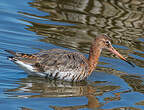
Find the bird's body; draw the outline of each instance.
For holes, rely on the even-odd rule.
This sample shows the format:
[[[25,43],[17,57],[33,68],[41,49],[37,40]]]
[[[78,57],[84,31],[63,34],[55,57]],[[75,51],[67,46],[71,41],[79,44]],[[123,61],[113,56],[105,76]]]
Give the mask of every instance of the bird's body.
[[[47,77],[49,78],[62,80],[69,81],[80,81],[86,79],[88,75],[92,74],[91,73],[95,68],[98,62],[99,57],[102,50],[106,44],[102,42],[104,41],[102,40],[109,40],[104,34],[103,36],[97,37],[92,44],[90,51],[89,57],[88,59],[80,53],[78,52],[73,52],[65,50],[59,49],[53,49],[42,51],[38,53],[34,54],[27,54],[14,52],[10,50],[5,50],[8,52],[14,55],[14,57],[10,56],[9,59],[18,65],[30,75],[43,77]],[[115,48],[109,47],[113,53],[117,54],[119,57],[129,63],[126,59],[121,56],[117,51],[113,50]],[[108,44],[108,46],[110,45],[111,47],[111,44]]]
[[[38,76],[43,77],[48,77],[54,79],[59,79],[69,81],[77,81],[84,80],[88,75],[89,68],[88,61],[83,55],[78,52],[73,52],[60,49],[49,49],[51,50],[42,51],[38,53],[34,54],[30,55],[32,54],[15,53],[15,56],[17,57],[10,57],[9,59],[13,61],[18,65],[30,75]],[[7,50],[9,53],[13,53],[11,51]]]

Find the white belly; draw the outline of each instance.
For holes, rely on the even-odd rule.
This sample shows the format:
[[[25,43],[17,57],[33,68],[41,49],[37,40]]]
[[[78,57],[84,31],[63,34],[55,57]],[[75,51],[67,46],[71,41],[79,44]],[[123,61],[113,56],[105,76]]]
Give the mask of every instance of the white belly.
[[[35,76],[46,77],[54,79],[58,79],[68,81],[77,81],[84,80],[87,75],[88,74],[84,74],[82,76],[79,72],[78,74],[78,71],[71,70],[63,72],[64,71],[56,70],[48,70],[45,72],[37,72],[35,68],[31,65],[24,63],[21,61],[16,61],[15,63],[19,65],[20,67],[21,68],[30,75]]]

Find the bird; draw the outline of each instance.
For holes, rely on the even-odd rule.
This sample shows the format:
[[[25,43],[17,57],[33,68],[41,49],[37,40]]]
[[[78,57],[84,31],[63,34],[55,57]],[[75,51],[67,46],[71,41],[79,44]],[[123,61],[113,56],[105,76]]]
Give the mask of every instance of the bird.
[[[14,56],[8,56],[8,59],[16,64],[25,71],[28,75],[33,76],[37,76],[51,79],[56,80],[60,80],[72,82],[78,82],[84,80],[86,80],[89,75],[93,72],[98,63],[99,58],[102,50],[106,49],[114,54],[121,59],[133,66],[134,66],[132,63],[125,58],[119,53],[114,48],[111,43],[111,38],[107,35],[103,34],[105,35],[102,35],[96,36],[95,40],[92,43],[89,52],[89,56],[87,59],[82,53],[78,52],[74,52],[62,49],[54,49],[44,50],[37,53],[31,54],[27,54],[19,52],[15,52],[11,50],[4,50],[7,52],[13,55]]]

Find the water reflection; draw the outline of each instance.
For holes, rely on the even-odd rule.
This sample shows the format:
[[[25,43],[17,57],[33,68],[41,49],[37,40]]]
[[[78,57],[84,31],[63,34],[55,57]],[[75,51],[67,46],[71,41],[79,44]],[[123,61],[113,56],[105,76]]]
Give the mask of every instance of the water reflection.
[[[114,101],[120,101],[121,99],[121,94],[129,93],[133,91],[131,90],[124,90],[120,92],[115,92],[120,90],[120,86],[116,86],[109,84],[105,81],[86,82],[72,83],[57,81],[48,80],[44,80],[40,78],[34,77],[26,77],[28,78],[24,78],[17,82],[20,86],[14,89],[9,89],[4,92],[10,96],[10,97],[27,98],[31,98],[50,97],[56,98],[73,97],[78,97],[85,96],[88,100],[87,104],[82,105],[70,106],[63,106],[47,105],[51,108],[55,110],[77,110],[83,108],[95,109],[104,110],[108,110],[106,109],[101,109],[104,105]],[[121,107],[117,108],[109,109],[111,110],[122,110],[120,109],[128,110],[126,109],[135,110],[139,110],[139,109],[131,107]],[[21,107],[22,110],[32,110],[29,108],[25,107]],[[105,96],[106,93],[111,93],[114,95],[110,96]],[[133,87],[134,87],[132,81],[127,82]],[[128,77],[127,75],[125,76],[124,75],[121,77]],[[138,83],[139,79],[136,79]],[[102,96],[103,98],[101,99],[100,97]],[[135,90],[139,92],[141,91]],[[140,88],[143,89],[143,88],[144,87]],[[140,104],[140,103],[141,102],[137,103]]]
[[[98,81],[90,83],[85,82],[73,83],[64,82],[56,81],[44,80],[40,78],[33,77],[29,77],[27,78],[22,79],[18,82],[20,85],[20,86],[14,89],[8,89],[5,93],[12,97],[27,98],[52,97],[56,98],[61,97],[79,97],[83,96],[87,97],[88,101],[88,103],[84,105],[72,106],[66,106],[60,107],[52,105],[50,105],[50,108],[54,108],[52,109],[57,110],[63,109],[62,110],[68,109],[66,110],[85,108],[98,108],[103,106],[103,105],[115,100],[119,100],[119,95],[116,95],[112,97],[107,97],[105,98],[103,103],[99,101],[99,97],[98,99],[97,96],[101,96],[105,93],[120,89],[120,87],[118,86],[110,85],[106,83],[108,82]],[[27,108],[23,107],[22,106],[22,110]]]
[[[132,107],[120,107],[120,108],[106,109],[98,109],[99,110],[140,110],[140,109]],[[53,108],[55,110],[77,110],[82,108],[80,106],[78,109],[76,108],[71,108],[61,107],[50,107]],[[95,110],[95,109],[94,108],[94,110]],[[97,110],[97,109],[96,109],[96,110]]]
[[[64,107],[50,106],[50,108],[52,108],[54,110],[78,110],[86,107],[82,106],[76,106]],[[120,108],[106,109],[93,109],[96,110],[142,110],[137,108],[131,107],[120,107]],[[21,107],[21,110],[32,110],[32,109],[24,107]],[[86,106],[87,106],[87,105],[86,104]]]
[[[21,3],[17,1],[13,2],[2,0],[1,7],[1,15],[3,19],[1,21],[1,84],[1,107],[13,109],[18,109],[17,107],[21,107],[20,109],[25,110],[44,109],[41,107],[45,106],[49,109],[60,110],[74,110],[91,108],[89,109],[108,110],[140,110],[139,108],[143,109],[144,103],[143,95],[144,93],[144,77],[142,76],[144,72],[144,30],[144,14],[143,0],[36,0],[28,1],[29,8],[26,1],[23,0]],[[135,68],[128,67],[128,65],[124,65],[119,59],[109,58],[113,56],[107,52],[103,52],[100,62],[97,68],[97,72],[104,72],[107,74],[92,74],[91,82],[85,82],[72,84],[63,82],[57,82],[44,80],[40,78],[32,77],[23,78],[26,74],[19,74],[19,69],[7,60],[6,59],[7,54],[2,50],[7,49],[19,50],[23,52],[29,52],[33,53],[39,45],[44,44],[44,50],[48,42],[49,43],[62,47],[74,49],[83,53],[88,53],[91,42],[95,37],[95,36],[103,33],[107,33],[112,39],[114,46],[118,51],[136,64]],[[75,104],[71,98],[80,98],[84,103]],[[71,105],[67,105],[64,103],[67,98]],[[35,42],[36,38],[40,38],[40,42]],[[62,101],[62,104],[54,104],[58,101]],[[30,31],[34,32],[35,34],[31,33]],[[34,35],[36,34],[40,36],[40,37]],[[35,49],[31,49],[32,46]],[[112,75],[115,76],[113,79]],[[45,13],[38,13],[43,12]]]
[[[135,75],[122,75],[121,78],[123,78],[125,81],[126,82],[130,85],[128,86],[131,86],[133,89],[133,91],[140,92],[140,93],[144,93],[144,82],[143,84],[144,80],[144,77]]]
[[[107,33],[112,39],[114,46],[124,55],[129,57],[128,59],[133,61],[137,66],[135,69],[128,67],[116,67],[120,64],[116,64],[117,60],[114,59],[112,66],[108,66],[112,59],[107,59],[103,62],[100,61],[101,67],[97,66],[97,71],[103,71],[117,76],[124,80],[132,89],[126,90],[119,90],[121,86],[117,86],[111,85],[107,86],[104,82],[98,82],[94,82],[97,84],[78,84],[72,85],[62,84],[58,84],[47,82],[43,84],[36,84],[32,83],[31,86],[26,86],[27,84],[23,82],[31,79],[22,79],[22,84],[24,85],[18,88],[13,91],[18,91],[23,88],[27,89],[28,87],[28,92],[33,93],[40,93],[37,95],[28,95],[25,97],[77,97],[84,96],[88,98],[88,103],[84,105],[72,106],[57,106],[53,105],[49,106],[55,110],[68,110],[84,108],[96,108],[102,110],[101,107],[105,106],[105,105],[114,101],[121,101],[121,94],[129,93],[138,92],[143,94],[143,84],[144,80],[142,75],[144,71],[143,68],[144,67],[143,54],[144,48],[143,50],[144,43],[143,39],[144,35],[143,31],[144,25],[144,12],[143,1],[139,0],[121,0],[117,1],[113,0],[106,1],[100,0],[51,0],[34,0],[33,2],[29,2],[30,6],[36,8],[41,11],[48,13],[47,15],[43,16],[30,13],[26,12],[18,12],[26,17],[25,18],[24,21],[32,24],[31,26],[27,25],[27,30],[32,31],[41,36],[40,41],[50,43],[59,46],[74,49],[84,53],[89,53],[89,48],[93,39],[95,38],[95,36],[103,33]],[[103,103],[100,101],[98,96],[104,96],[104,93],[108,93],[114,90],[118,91],[113,93],[114,96],[99,98],[105,102]],[[113,108],[108,110],[122,110],[120,109],[128,110],[126,109],[135,110],[139,110],[138,108],[130,107],[119,107],[117,108]],[[103,56],[106,58],[113,57],[112,55],[106,52],[103,52]],[[136,105],[140,104],[142,105],[143,101],[135,103]],[[44,85],[42,87],[36,85]],[[136,75],[129,75],[133,73]],[[50,23],[51,21],[56,23]],[[104,85],[100,84],[104,83]],[[35,19],[32,18],[35,17]],[[42,92],[39,91],[42,90]]]
[[[117,48],[120,48],[120,52],[128,56],[129,53],[139,56],[144,56],[138,52],[133,51],[131,50],[143,51],[143,42],[138,39],[143,37],[144,20],[144,14],[143,16],[144,9],[142,5],[143,1],[133,0],[128,0],[124,1],[124,0],[117,1],[111,0],[107,1],[93,0],[69,0],[71,1],[63,0],[48,0],[50,1],[42,0],[36,0],[28,3],[33,7],[50,14],[50,15],[41,16],[26,12],[19,12],[27,17],[26,18],[25,21],[31,23],[33,26],[28,26],[28,30],[35,32],[37,34],[42,36],[41,41],[51,43],[60,46],[75,49],[85,53],[88,53],[91,42],[94,39],[95,35],[106,33],[112,37],[113,44],[117,45]],[[143,63],[141,59],[135,59],[132,55],[128,57],[139,66],[143,67]],[[62,25],[58,23],[71,23],[68,25]],[[55,22],[55,24],[48,23],[50,20]],[[104,56],[108,56],[108,54],[104,54]],[[70,25],[74,23],[76,25]],[[32,18],[35,17],[35,19]]]
[[[26,97],[24,98],[33,97],[76,97],[93,95],[97,96],[101,95],[105,92],[113,91],[114,90],[119,89],[119,86],[106,85],[102,85],[107,82],[103,81],[97,81],[93,82],[90,84],[87,82],[72,83],[60,81],[46,80],[48,79],[44,80],[43,78],[33,77],[27,77],[29,78],[24,78],[19,81],[21,82],[16,82],[20,84],[21,85],[17,88],[13,89],[8,89],[6,92],[11,96],[12,94],[12,97]],[[39,93],[37,94],[29,94],[23,95],[25,94],[19,94],[21,91],[27,93]],[[15,93],[16,92],[15,96],[13,93]]]

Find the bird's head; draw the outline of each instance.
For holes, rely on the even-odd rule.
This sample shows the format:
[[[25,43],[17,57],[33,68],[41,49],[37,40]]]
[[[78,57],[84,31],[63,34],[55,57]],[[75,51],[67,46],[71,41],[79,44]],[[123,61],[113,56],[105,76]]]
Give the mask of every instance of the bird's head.
[[[106,49],[114,54],[121,59],[128,63],[132,66],[134,67],[134,65],[120,54],[117,50],[116,52],[116,48],[115,50],[114,47],[112,45],[110,39],[111,41],[110,37],[109,37],[106,35],[102,35],[97,37],[96,38],[94,43],[98,46],[98,47],[102,49]]]

